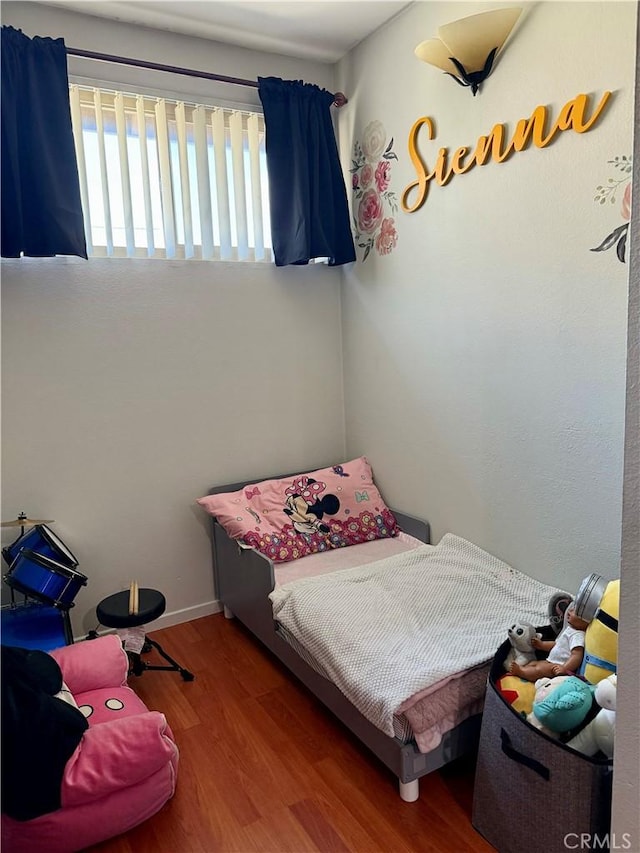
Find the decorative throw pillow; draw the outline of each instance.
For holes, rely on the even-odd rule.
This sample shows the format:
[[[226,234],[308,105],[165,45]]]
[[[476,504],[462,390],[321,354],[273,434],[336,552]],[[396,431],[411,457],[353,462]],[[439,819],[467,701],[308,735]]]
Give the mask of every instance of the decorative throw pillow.
[[[364,456],[344,464],[288,477],[251,484],[235,492],[210,495],[197,499],[198,503],[222,525],[228,535],[263,553],[275,562],[284,562],[315,553],[397,535],[400,531],[395,517],[385,504],[374,482],[370,465]]]

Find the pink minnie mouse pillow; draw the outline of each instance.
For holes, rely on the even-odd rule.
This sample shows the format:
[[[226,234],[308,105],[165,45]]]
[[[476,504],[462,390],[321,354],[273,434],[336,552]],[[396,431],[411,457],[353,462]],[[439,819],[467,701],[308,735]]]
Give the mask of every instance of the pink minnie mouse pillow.
[[[371,468],[365,456],[353,461],[304,474],[251,484],[233,493],[215,494],[200,498],[196,501],[223,526],[228,535],[261,552],[276,562],[284,562],[322,551],[357,544],[376,539],[396,536],[400,531],[393,513],[388,509],[374,483]]]

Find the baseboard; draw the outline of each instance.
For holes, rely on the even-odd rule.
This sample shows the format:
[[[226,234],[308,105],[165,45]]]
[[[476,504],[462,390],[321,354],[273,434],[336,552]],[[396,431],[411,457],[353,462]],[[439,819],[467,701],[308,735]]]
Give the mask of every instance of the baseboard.
[[[161,629],[170,627],[221,612],[223,608],[222,602],[215,600],[209,602],[191,607],[165,613],[160,617],[149,624],[149,633]],[[100,635],[114,633],[115,629],[102,627],[96,632]],[[86,635],[74,636],[74,642],[86,639]]]
[[[169,627],[221,612],[224,606],[217,599],[209,602],[191,607],[166,613],[150,624],[149,632]]]

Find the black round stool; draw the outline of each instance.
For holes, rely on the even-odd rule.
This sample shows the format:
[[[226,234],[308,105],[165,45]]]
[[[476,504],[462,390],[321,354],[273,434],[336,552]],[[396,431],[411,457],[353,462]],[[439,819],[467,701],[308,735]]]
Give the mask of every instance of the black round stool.
[[[124,590],[109,596],[101,601],[97,606],[96,610],[99,623],[107,627],[121,629],[137,627],[148,623],[156,619],[164,613],[166,606],[165,596],[157,590],[141,587],[138,591],[138,612],[132,615],[129,611],[130,591]],[[142,660],[140,653],[127,651],[131,665],[131,672],[138,677],[146,670],[167,670],[179,672],[184,681],[194,681],[194,675],[182,667],[163,650],[159,643],[145,636],[142,652],[149,652],[153,646],[163,658],[169,662],[170,666],[164,666],[152,665]]]

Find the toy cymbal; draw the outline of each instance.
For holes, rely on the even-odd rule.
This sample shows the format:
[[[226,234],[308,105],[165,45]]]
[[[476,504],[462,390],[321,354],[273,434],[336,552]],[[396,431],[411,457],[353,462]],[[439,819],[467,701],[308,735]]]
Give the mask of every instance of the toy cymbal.
[[[53,523],[53,520],[33,519],[28,518],[25,514],[21,513],[16,520],[4,521],[0,523],[0,527],[21,527],[34,526],[38,524],[44,524]]]

